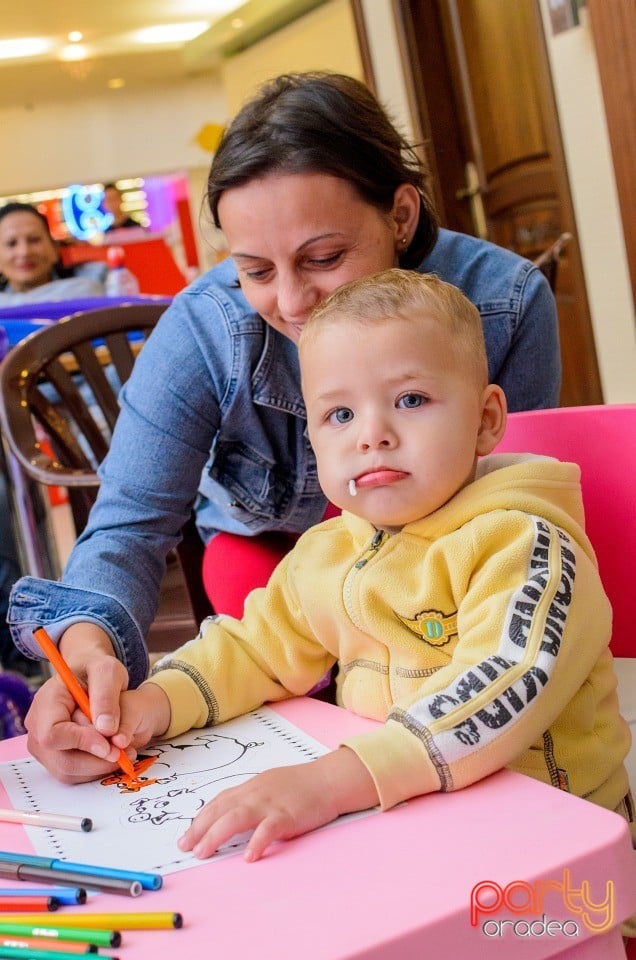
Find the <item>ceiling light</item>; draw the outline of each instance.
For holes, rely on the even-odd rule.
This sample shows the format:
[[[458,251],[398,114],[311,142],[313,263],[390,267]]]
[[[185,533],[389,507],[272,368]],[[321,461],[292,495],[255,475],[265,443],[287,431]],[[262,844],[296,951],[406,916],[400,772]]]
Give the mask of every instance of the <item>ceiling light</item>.
[[[78,43],[83,39],[83,35],[81,31],[72,31],[67,35],[67,40],[72,43]]]
[[[48,52],[52,46],[52,42],[45,38],[34,37],[36,38],[27,38],[0,40],[0,59],[11,59],[23,57],[34,57]]]
[[[58,55],[59,59],[66,61],[77,61],[86,59],[90,53],[85,46],[77,44],[72,44],[61,49]]]
[[[120,89],[124,87],[126,81],[120,77],[115,78],[108,79],[107,86],[111,89]]]
[[[135,31],[133,35],[136,42],[150,44],[165,44],[185,42],[191,40],[208,29],[209,23],[200,21],[199,22],[181,23],[169,25],[159,25]]]

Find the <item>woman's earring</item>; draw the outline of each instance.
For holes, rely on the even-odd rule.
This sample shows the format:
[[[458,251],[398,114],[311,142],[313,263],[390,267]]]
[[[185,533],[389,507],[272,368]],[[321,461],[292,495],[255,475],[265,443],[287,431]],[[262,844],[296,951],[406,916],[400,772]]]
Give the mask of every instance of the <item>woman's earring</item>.
[[[403,237],[400,242],[401,246],[406,247],[408,243],[408,239],[407,237]]]

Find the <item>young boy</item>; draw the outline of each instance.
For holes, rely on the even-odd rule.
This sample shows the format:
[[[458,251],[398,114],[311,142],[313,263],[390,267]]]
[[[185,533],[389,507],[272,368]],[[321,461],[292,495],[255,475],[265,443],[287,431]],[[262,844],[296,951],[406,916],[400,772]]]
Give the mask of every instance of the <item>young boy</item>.
[[[180,840],[180,847],[205,858],[233,835],[254,828],[245,857],[255,861],[273,841],[302,834],[347,813],[380,804],[384,810],[414,795],[458,789],[506,766],[615,810],[630,792],[623,763],[631,736],[618,711],[609,641],[612,616],[584,528],[578,467],[546,458],[490,454],[504,433],[507,409],[501,388],[489,383],[480,314],[457,289],[431,276],[393,269],[373,278],[346,284],[317,309],[300,336],[300,359],[310,435],[324,492],[344,513],[309,530],[277,568],[267,588],[251,593],[241,621],[221,616],[204,624],[201,636],[161,662],[149,682],[123,696],[121,730],[112,742],[123,747],[229,719],[267,702],[307,693],[334,663],[340,662],[339,702],[348,709],[383,722],[376,730],[350,739],[333,752],[313,762],[266,772],[208,803]]]

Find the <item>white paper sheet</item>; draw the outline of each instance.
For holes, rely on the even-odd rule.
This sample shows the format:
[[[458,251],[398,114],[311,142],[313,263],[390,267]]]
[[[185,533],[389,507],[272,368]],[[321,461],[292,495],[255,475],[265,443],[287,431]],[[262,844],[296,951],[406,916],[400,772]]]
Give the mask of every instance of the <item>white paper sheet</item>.
[[[223,790],[236,785],[267,769],[310,761],[326,753],[328,749],[269,708],[263,707],[247,715],[215,727],[193,730],[173,740],[154,743],[143,754],[159,754],[159,759],[147,770],[146,779],[156,778],[157,782],[130,794],[117,785],[105,785],[99,782],[70,786],[59,783],[34,759],[0,763],[0,778],[14,807],[33,812],[59,813],[92,818],[94,829],[88,834],[46,828],[24,827],[38,855],[88,864],[167,874],[203,863],[178,849],[176,842],[205,803]],[[216,854],[217,858],[238,852],[245,846],[247,835],[234,838]]]

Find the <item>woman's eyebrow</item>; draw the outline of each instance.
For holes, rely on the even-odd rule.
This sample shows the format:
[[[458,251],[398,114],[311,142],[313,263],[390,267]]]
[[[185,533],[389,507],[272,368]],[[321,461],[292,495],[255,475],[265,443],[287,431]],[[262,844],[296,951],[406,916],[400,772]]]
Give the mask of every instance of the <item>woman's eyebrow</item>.
[[[344,236],[342,232],[329,232],[331,233],[320,234],[309,238],[300,245],[295,252],[300,252],[312,244],[320,241],[334,239],[340,239]],[[246,252],[237,251],[230,253],[233,259],[260,260],[267,261],[271,259],[264,255],[253,254]]]
[[[236,251],[231,253],[233,259],[259,260],[267,260],[268,258],[262,255],[250,254]]]

